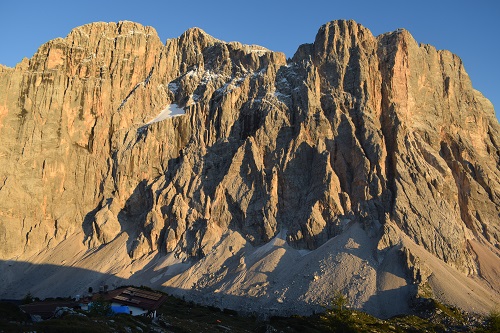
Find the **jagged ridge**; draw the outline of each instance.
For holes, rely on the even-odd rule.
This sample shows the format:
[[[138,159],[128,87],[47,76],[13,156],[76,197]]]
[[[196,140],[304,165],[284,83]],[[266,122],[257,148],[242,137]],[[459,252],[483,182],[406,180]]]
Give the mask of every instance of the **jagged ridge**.
[[[126,255],[115,268],[124,273],[132,262],[149,262],[153,256],[198,262],[182,273],[163,276],[149,283],[234,295],[267,297],[281,288],[271,286],[246,252],[271,241],[289,252],[314,251],[317,263],[327,259],[324,249],[330,247],[330,260],[313,279],[298,283],[298,290],[285,304],[300,298],[305,304],[322,303],[328,296],[323,287],[329,283],[351,295],[354,305],[385,316],[406,310],[398,304],[381,306],[384,292],[396,288],[409,297],[430,286],[441,290],[424,258],[436,257],[466,275],[480,279],[491,292],[498,293],[500,184],[499,126],[490,103],[474,90],[459,58],[447,51],[438,51],[429,45],[418,45],[407,31],[401,30],[374,37],[369,30],[352,21],[334,21],[321,27],[313,44],[302,45],[288,64],[284,55],[263,48],[219,41],[196,27],[163,44],[153,29],[131,22],[95,23],[76,28],[65,38],[45,43],[32,58],[0,73],[0,134],[3,143],[0,197],[2,216],[0,258],[34,259],[45,251],[56,253],[66,239],[76,239],[92,250],[123,242]],[[183,108],[186,115],[143,126],[171,103]],[[261,263],[284,260],[289,254],[268,258],[269,251]],[[474,306],[488,307],[491,302],[479,305],[482,294],[477,291]],[[354,240],[360,253],[351,252],[349,239]],[[339,277],[348,264],[353,267],[344,277]],[[256,273],[243,277],[237,273],[243,271]],[[369,279],[363,283],[356,274]],[[230,245],[229,253],[220,249]]]

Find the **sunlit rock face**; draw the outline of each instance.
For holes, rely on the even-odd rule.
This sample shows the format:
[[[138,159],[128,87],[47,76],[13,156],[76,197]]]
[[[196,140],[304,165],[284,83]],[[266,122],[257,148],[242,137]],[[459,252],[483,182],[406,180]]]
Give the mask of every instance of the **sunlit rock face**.
[[[132,263],[142,261],[141,270],[154,260],[174,257],[196,266],[200,274],[186,268],[143,283],[264,299],[279,288],[251,274],[243,278],[239,272],[267,273],[285,271],[285,265],[264,265],[287,257],[277,252],[261,262],[249,260],[249,253],[269,243],[297,254],[316,253],[316,263],[329,257],[322,249],[333,246],[336,259],[295,286],[297,295],[276,302],[280,306],[301,298],[305,308],[322,303],[330,295],[324,287],[329,283],[349,294],[355,306],[377,313],[377,299],[396,284],[410,297],[425,287],[440,288],[439,274],[429,267],[449,267],[480,284],[495,299],[500,282],[500,128],[491,103],[474,89],[460,59],[449,52],[418,44],[405,29],[374,37],[369,30],[352,21],[334,21],[321,26],[313,43],[300,46],[292,59],[264,48],[217,40],[196,27],[163,44],[153,28],[130,22],[94,23],[76,28],[66,37],[44,43],[31,59],[25,59],[14,68],[0,67],[0,259],[32,260],[57,251],[71,237],[87,252],[69,253],[64,265],[71,265],[114,243],[123,243],[125,256],[121,256],[113,271],[130,273]],[[342,278],[321,280],[321,276],[340,274],[348,265],[357,268]],[[359,262],[342,256],[353,251],[360,247]],[[470,306],[451,297],[449,301],[463,307]],[[399,312],[387,307],[385,315]]]

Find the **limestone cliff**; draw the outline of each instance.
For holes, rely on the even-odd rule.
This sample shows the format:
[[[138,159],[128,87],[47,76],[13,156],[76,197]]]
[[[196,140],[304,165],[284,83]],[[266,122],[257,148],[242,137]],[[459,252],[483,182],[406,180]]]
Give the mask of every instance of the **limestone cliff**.
[[[453,267],[466,279],[472,279],[492,297],[478,310],[486,311],[500,290],[500,128],[491,103],[473,88],[460,59],[449,52],[418,44],[405,29],[374,37],[369,30],[352,21],[333,21],[321,27],[313,43],[300,46],[292,59],[261,47],[222,42],[195,28],[163,44],[153,28],[129,22],[91,24],[76,28],[67,36],[44,44],[31,59],[25,59],[14,68],[0,67],[0,259],[33,260],[57,251],[68,239],[76,240],[88,250],[67,260],[70,266],[113,243],[123,243],[127,254],[114,269],[127,272],[135,261],[169,269],[158,258],[175,258],[189,262],[192,268],[149,280],[149,284],[222,293],[228,295],[268,297],[273,287],[240,272],[280,272],[281,267],[263,268],[266,261],[251,261],[247,251],[281,239],[280,249],[315,252],[332,246],[336,264],[300,284],[296,298],[313,305],[323,302],[328,293],[316,286],[323,276],[350,295],[355,305],[376,313],[381,294],[396,287],[389,276],[399,276],[399,286],[413,296],[426,287],[442,291],[431,261],[436,257],[442,267]],[[364,251],[356,265],[342,256],[360,247]],[[350,264],[353,271],[342,279],[335,277]],[[183,111],[182,116],[167,116],[169,110]],[[444,296],[445,300],[465,306],[463,302]],[[399,312],[388,307],[382,316]],[[227,287],[239,280],[242,285]]]

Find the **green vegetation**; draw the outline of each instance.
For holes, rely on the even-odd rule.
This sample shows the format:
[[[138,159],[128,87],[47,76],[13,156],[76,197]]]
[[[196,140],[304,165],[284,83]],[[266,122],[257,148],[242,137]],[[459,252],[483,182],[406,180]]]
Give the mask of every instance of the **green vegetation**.
[[[105,333],[110,332],[107,321],[93,320],[85,316],[69,315],[61,318],[48,320],[35,324],[36,329],[46,333],[72,332],[73,333]]]
[[[143,317],[134,317],[127,315],[118,315],[111,317],[107,316],[101,317],[90,317],[79,315],[68,315],[61,318],[48,320],[34,325],[35,330],[39,332],[50,333],[62,333],[66,332],[71,333],[98,333],[121,332],[132,332],[130,333],[148,332],[147,328],[151,326],[151,320]]]
[[[495,310],[490,313],[488,317],[486,318],[484,327],[483,327],[476,332],[481,333],[500,333],[500,312],[496,310]]]
[[[39,323],[32,323],[29,317],[21,311],[17,305],[8,303],[0,303],[0,332],[27,332],[32,331],[52,333],[57,332],[83,333],[92,332],[173,332],[177,333],[194,332],[254,332],[258,333],[273,332],[297,333],[302,332],[318,333],[323,332],[392,332],[397,333],[412,332],[446,332],[463,331],[481,333],[500,332],[500,315],[498,311],[493,312],[486,318],[478,318],[474,321],[471,317],[455,308],[447,306],[433,300],[426,300],[418,315],[407,315],[394,317],[387,320],[382,320],[362,312],[347,308],[348,299],[338,291],[334,296],[324,313],[310,316],[272,317],[265,319],[252,316],[241,316],[234,311],[202,306],[170,296],[158,311],[159,317],[154,320],[144,317],[134,317],[126,314],[110,315],[110,305],[102,300],[98,300],[89,312],[80,311],[76,314],[68,314],[60,318],[47,320]]]
[[[348,301],[346,296],[341,293],[337,291],[332,299],[331,303],[331,307],[326,309],[325,313],[321,317],[327,329],[333,332],[346,333],[357,332],[355,328],[355,312],[351,311],[347,308]]]
[[[30,293],[32,292],[28,292],[24,297],[22,301],[24,305],[25,304],[29,304],[33,302],[34,300],[34,298],[32,294]]]
[[[111,304],[103,299],[101,296],[98,300],[94,301],[90,304],[89,305],[89,310],[88,312],[89,316],[93,317],[102,316],[111,316],[113,313],[111,309]]]
[[[30,322],[30,318],[27,314],[23,313],[17,305],[9,303],[0,302],[0,332],[22,332],[21,327],[29,322]]]
[[[463,321],[463,316],[460,310],[454,307],[448,306],[445,305],[434,300],[432,300],[434,307],[435,310],[439,310],[447,316],[454,319],[458,321]]]

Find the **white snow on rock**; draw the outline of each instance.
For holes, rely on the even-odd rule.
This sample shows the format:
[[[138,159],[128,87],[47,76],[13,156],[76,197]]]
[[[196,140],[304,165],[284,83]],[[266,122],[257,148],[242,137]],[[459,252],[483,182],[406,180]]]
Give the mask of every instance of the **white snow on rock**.
[[[256,53],[260,56],[263,55],[268,52],[268,50],[256,49],[252,50],[249,52]]]
[[[179,88],[179,84],[174,82],[172,82],[168,84],[168,89],[175,94]]]
[[[165,120],[165,119],[174,117],[184,115],[185,113],[184,109],[180,107],[176,104],[169,104],[152,120],[145,124],[148,125]]]

